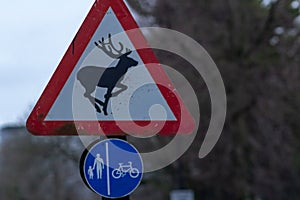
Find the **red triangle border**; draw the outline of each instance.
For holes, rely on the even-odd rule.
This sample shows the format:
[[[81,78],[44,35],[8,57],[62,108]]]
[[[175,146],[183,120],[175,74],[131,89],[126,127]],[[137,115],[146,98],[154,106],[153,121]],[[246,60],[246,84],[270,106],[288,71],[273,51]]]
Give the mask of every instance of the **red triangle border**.
[[[154,132],[163,135],[183,134],[190,133],[194,130],[195,122],[193,118],[183,103],[162,67],[149,67],[148,63],[159,63],[151,48],[148,48],[137,51],[153,79],[156,83],[165,83],[162,85],[172,85],[168,88],[161,85],[157,85],[159,89],[175,116],[177,120],[173,121],[151,121],[151,127],[149,127],[150,121],[117,121],[110,121],[44,121],[56,99],[83,53],[97,29],[108,9],[111,7],[115,13],[120,23],[125,31],[138,28],[137,24],[123,0],[96,0],[75,37],[66,52],[33,110],[27,120],[26,125],[28,131],[35,135],[47,136],[56,135],[106,135],[125,135],[119,126],[124,127],[132,133],[140,135],[152,134]],[[148,47],[147,42],[140,31],[135,31],[134,35],[129,34],[128,36],[131,40],[135,47],[142,45]],[[140,127],[131,131],[132,124],[136,124]],[[146,131],[142,128],[147,126]],[[157,127],[164,127],[158,129]]]

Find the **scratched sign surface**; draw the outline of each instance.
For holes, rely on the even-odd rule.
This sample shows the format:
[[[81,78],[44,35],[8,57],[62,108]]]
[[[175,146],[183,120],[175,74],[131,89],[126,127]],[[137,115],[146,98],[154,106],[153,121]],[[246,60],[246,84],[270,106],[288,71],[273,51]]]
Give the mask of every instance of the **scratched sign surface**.
[[[167,114],[167,119],[172,121],[176,119],[158,88],[140,57],[124,31],[115,14],[111,8],[109,8],[98,28],[71,74],[48,114],[45,120],[72,120],[75,116],[77,120],[95,120],[95,118],[99,120],[150,120],[149,111],[150,106],[157,104],[162,105]],[[152,120],[163,120],[164,113],[153,116]],[[106,95],[112,96],[108,99],[107,110],[103,109]],[[104,39],[103,45],[99,48],[102,38]],[[107,93],[108,89],[112,89],[112,93]],[[96,97],[96,102],[89,99]],[[112,35],[110,40],[108,35]],[[93,103],[96,105],[94,109]],[[124,54],[131,53],[128,55]]]

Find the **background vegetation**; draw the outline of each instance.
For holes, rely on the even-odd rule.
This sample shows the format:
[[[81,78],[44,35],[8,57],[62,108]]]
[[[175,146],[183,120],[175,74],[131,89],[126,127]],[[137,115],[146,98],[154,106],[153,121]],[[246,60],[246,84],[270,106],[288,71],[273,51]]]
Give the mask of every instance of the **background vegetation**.
[[[212,152],[206,158],[199,160],[197,155],[210,119],[210,102],[207,89],[200,76],[195,73],[188,63],[175,55],[166,52],[156,51],[159,60],[181,72],[189,80],[199,97],[201,112],[201,126],[197,138],[189,150],[175,163],[163,170],[146,175],[141,186],[132,196],[132,199],[168,199],[170,190],[178,188],[189,188],[195,191],[196,199],[261,200],[279,200],[286,199],[295,200],[300,198],[300,135],[299,130],[300,92],[300,75],[299,71],[300,59],[300,21],[299,4],[293,0],[262,1],[258,0],[189,0],[179,1],[170,0],[148,1],[128,0],[129,4],[138,15],[140,24],[145,25],[152,25],[174,29],[184,33],[195,39],[207,50],[218,66],[224,80],[227,93],[228,105],[227,119],[221,138]],[[52,137],[48,138],[33,137],[28,134],[23,127],[7,127],[2,130],[0,154],[0,199],[24,200],[45,199],[96,199],[97,197],[84,186],[79,176],[78,163],[83,147],[77,138]],[[153,148],[167,142],[167,138],[156,137],[148,141]]]

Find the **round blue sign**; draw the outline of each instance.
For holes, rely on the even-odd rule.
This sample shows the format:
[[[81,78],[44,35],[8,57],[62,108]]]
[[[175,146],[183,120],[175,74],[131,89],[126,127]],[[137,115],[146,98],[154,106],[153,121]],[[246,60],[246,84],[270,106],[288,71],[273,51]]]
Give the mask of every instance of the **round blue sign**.
[[[107,198],[118,198],[126,196],[133,192],[137,188],[141,181],[143,173],[143,165],[141,157],[139,153],[135,147],[123,140],[117,139],[108,139],[99,142],[92,146],[89,150],[84,156],[82,169],[84,178],[86,183],[92,190],[98,194]]]

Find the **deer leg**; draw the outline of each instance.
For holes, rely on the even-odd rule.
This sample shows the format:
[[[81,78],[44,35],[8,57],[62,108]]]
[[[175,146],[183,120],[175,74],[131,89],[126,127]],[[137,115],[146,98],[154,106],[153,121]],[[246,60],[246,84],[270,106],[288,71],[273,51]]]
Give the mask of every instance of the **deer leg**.
[[[103,109],[104,115],[108,115],[107,111],[107,107],[109,100],[112,95],[112,92],[113,88],[108,88],[107,92],[104,97],[105,97],[104,106],[103,104]]]
[[[100,100],[96,98],[95,99],[95,100],[99,105],[104,106],[104,102],[103,102]]]
[[[101,109],[100,108],[97,104],[96,102],[100,101],[99,100],[95,98],[90,95],[85,95],[86,99],[87,97],[91,103],[95,108],[97,112],[101,113]],[[101,105],[100,102],[99,104]]]
[[[125,85],[121,83],[119,83],[115,86],[121,89],[117,91],[113,93],[112,92],[112,97],[116,97],[117,96],[124,91],[128,89],[128,86]]]

